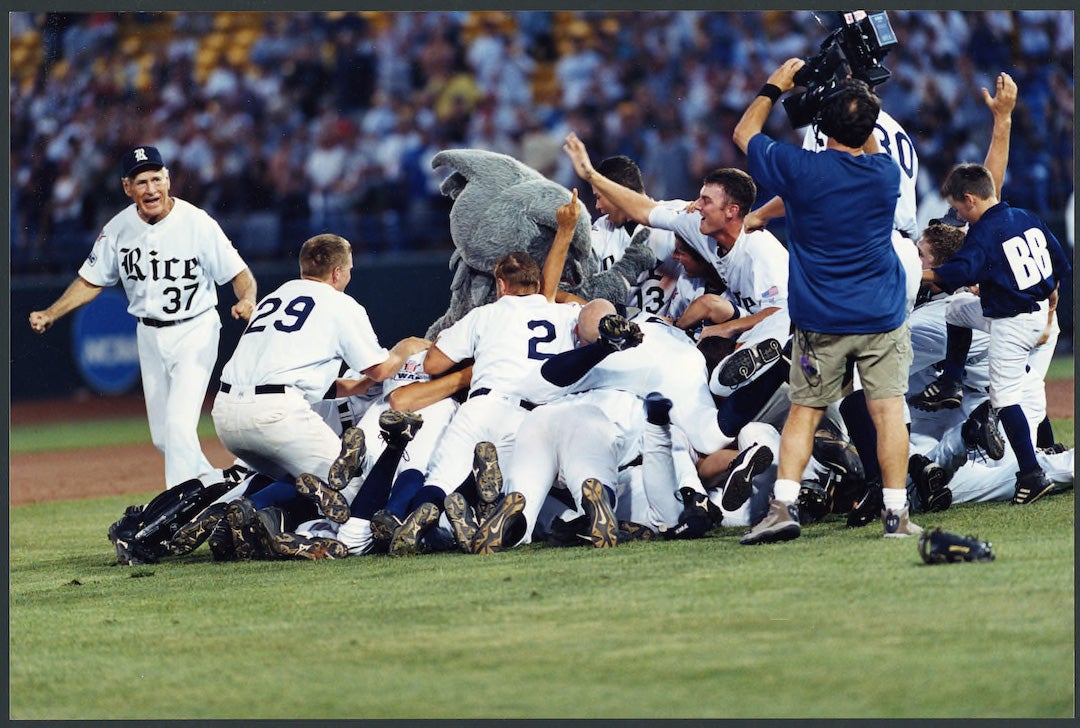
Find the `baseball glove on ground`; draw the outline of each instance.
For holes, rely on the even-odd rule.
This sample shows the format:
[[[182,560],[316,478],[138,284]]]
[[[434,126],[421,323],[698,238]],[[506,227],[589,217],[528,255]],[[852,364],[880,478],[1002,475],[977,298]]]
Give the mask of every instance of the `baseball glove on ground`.
[[[919,538],[918,545],[919,554],[925,563],[929,564],[958,562],[963,561],[991,561],[995,558],[992,552],[992,544],[988,542],[979,540],[973,536],[964,537],[944,531],[939,527],[932,530],[924,531]]]

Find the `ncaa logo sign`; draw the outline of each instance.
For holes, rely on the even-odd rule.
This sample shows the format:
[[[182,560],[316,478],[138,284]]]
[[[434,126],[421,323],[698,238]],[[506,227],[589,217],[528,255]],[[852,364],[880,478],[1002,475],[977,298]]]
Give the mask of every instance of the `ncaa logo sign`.
[[[73,351],[77,366],[84,380],[96,392],[102,394],[118,394],[126,392],[138,381],[140,372],[136,336],[136,320],[127,313],[127,300],[123,293],[114,288],[106,288],[92,301],[75,312],[72,329],[73,341]]]

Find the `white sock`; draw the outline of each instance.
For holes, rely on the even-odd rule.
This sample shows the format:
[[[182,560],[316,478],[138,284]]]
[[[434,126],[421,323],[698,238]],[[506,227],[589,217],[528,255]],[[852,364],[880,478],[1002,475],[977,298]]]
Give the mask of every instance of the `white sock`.
[[[898,513],[906,507],[907,501],[907,494],[906,489],[900,488],[883,488],[884,509]]]
[[[777,500],[788,503],[794,503],[797,499],[800,487],[799,483],[792,480],[778,479],[775,481],[773,497]]]

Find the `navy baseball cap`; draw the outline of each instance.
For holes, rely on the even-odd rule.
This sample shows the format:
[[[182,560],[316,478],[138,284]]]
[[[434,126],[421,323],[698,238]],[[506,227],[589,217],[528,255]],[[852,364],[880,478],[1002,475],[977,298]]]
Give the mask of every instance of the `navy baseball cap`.
[[[955,208],[950,207],[946,214],[940,218],[930,219],[929,224],[943,224],[955,227],[964,227],[967,223],[959,218],[955,209]]]
[[[137,146],[132,148],[123,155],[121,162],[121,167],[124,177],[131,178],[144,169],[154,168],[159,169],[166,166],[157,148],[152,146]]]

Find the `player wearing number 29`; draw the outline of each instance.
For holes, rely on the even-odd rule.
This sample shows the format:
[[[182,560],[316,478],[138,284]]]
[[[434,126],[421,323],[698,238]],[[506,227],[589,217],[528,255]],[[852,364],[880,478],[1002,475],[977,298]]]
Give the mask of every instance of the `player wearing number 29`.
[[[343,291],[350,281],[353,262],[350,242],[335,234],[320,234],[304,242],[299,255],[300,278],[288,281],[260,301],[222,374],[220,389],[211,411],[218,436],[225,447],[260,473],[276,479],[295,479],[302,473],[311,473],[325,480],[343,445],[339,437],[310,405],[321,399],[337,378],[341,362],[379,383],[398,372],[407,357],[428,346],[428,341],[409,336],[388,351],[380,345],[364,307]]]
[[[46,331],[58,318],[92,301],[104,287],[122,283],[129,302],[128,311],[139,320],[136,336],[147,412],[153,443],[164,454],[166,486],[171,487],[215,470],[201,450],[196,430],[202,404],[216,360],[221,322],[216,312],[217,298],[216,286],[231,282],[237,301],[231,310],[233,318],[249,319],[256,299],[256,282],[250,270],[215,220],[202,210],[181,199],[170,197],[170,174],[157,148],[139,145],[124,153],[121,162],[123,192],[134,202],[106,223],[76,278],[59,298],[44,310],[30,313],[30,325],[38,334]]]
[[[1015,502],[1032,502],[1052,487],[1037,462],[1029,424],[1022,405],[1025,389],[1023,385],[1032,349],[1038,345],[1048,325],[1051,309],[1049,298],[1072,267],[1061,246],[1044,222],[1028,211],[1012,207],[998,200],[994,179],[986,166],[968,163],[954,167],[942,185],[942,195],[969,227],[964,244],[948,261],[923,273],[924,280],[949,290],[978,283],[982,313],[989,323],[989,345],[990,399],[1005,430],[1019,465]],[[1031,395],[1043,398],[1041,402],[1024,402],[1040,410],[1045,408],[1045,388],[1037,387]]]

